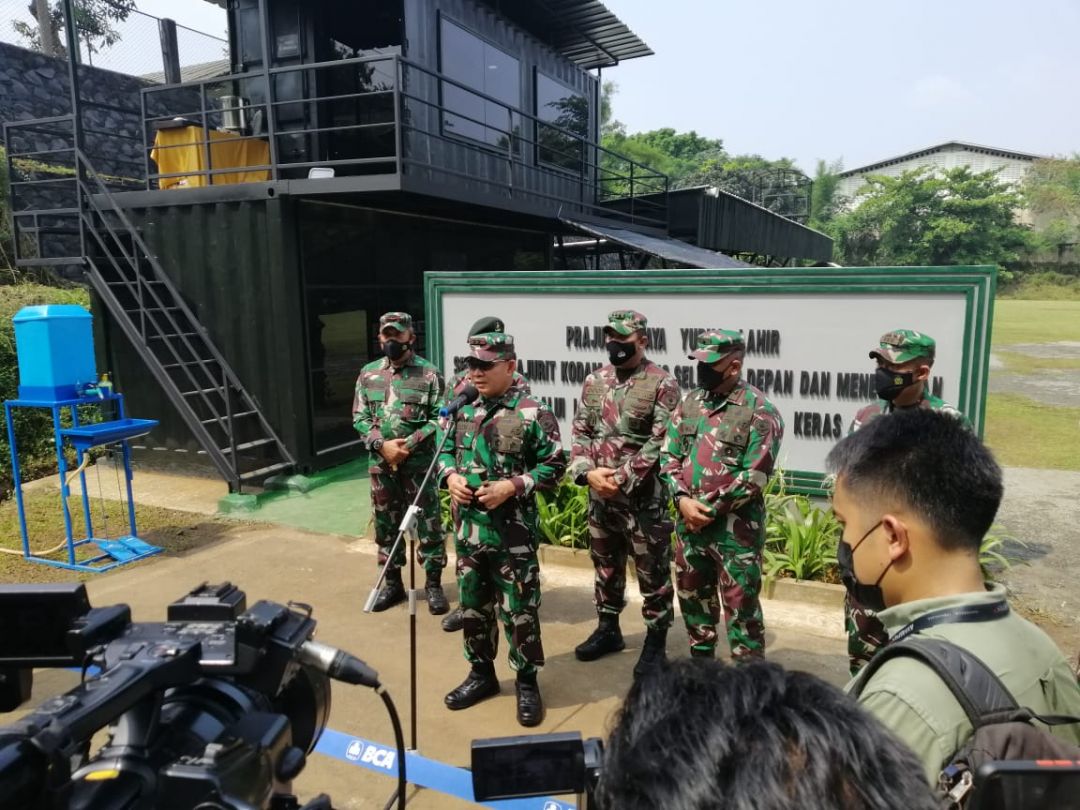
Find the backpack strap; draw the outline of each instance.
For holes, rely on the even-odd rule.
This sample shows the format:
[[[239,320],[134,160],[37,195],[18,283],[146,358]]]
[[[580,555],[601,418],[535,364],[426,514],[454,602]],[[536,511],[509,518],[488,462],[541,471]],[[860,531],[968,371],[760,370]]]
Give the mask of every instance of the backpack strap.
[[[852,695],[857,699],[874,674],[886,663],[894,658],[905,657],[914,658],[930,668],[945,684],[963,709],[973,728],[1010,719],[1020,719],[1021,710],[1007,688],[982,660],[962,647],[942,639],[913,636],[898,642],[889,644],[878,651],[862,673],[852,689]]]
[[[857,699],[875,672],[888,661],[900,657],[914,658],[932,669],[946,685],[963,709],[974,729],[999,722],[1024,722],[1035,720],[1048,726],[1066,725],[1080,722],[1080,717],[1065,715],[1039,715],[1026,708],[1019,707],[1011,694],[994,672],[978,657],[965,648],[945,640],[920,636],[912,636],[901,641],[891,643],[880,649],[860,675],[852,689],[852,695]]]

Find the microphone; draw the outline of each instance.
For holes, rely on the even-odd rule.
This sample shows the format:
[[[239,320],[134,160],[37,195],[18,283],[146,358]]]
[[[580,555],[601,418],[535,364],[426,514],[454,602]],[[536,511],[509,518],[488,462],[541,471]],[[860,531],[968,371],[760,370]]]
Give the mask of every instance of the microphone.
[[[465,406],[475,401],[479,395],[478,389],[471,384],[466,384],[459,394],[444,407],[440,409],[439,415],[443,418],[452,416]]]
[[[379,688],[380,682],[377,673],[361,660],[343,650],[309,639],[301,645],[298,651],[298,659],[333,679],[351,684]]]

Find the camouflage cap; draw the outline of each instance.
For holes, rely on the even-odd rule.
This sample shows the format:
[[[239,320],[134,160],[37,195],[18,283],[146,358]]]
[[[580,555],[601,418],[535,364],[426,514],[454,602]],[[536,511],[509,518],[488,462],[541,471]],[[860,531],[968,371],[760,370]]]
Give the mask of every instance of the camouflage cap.
[[[501,333],[492,332],[488,333],[470,336],[468,342],[470,349],[470,357],[489,362],[512,359],[515,357],[514,336]]]
[[[892,364],[902,364],[918,358],[925,358],[933,363],[936,351],[936,344],[933,338],[923,333],[912,330],[902,329],[896,329],[881,336],[879,348],[869,351],[869,357],[882,360]]]
[[[501,333],[505,332],[505,326],[503,320],[495,316],[485,316],[476,321],[472,326],[468,333],[469,337],[490,333]]]
[[[388,329],[394,329],[400,332],[412,329],[413,325],[412,317],[408,313],[402,312],[388,312],[381,316],[379,322],[379,332],[381,333]]]
[[[733,330],[714,330],[702,333],[698,338],[696,350],[687,357],[712,365],[721,360],[733,351],[745,347],[744,338],[740,332]]]
[[[604,332],[613,332],[622,336],[629,336],[647,327],[647,318],[639,312],[624,309],[611,312],[608,317],[608,324],[604,327]]]

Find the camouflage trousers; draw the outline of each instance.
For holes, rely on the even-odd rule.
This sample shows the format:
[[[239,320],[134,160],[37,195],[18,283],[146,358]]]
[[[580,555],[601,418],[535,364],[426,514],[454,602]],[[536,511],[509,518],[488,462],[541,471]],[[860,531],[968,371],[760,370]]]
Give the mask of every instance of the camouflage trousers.
[[[528,675],[536,672],[545,664],[538,612],[541,600],[539,565],[535,550],[535,525],[518,512],[508,509],[500,530],[494,529],[487,514],[465,509],[459,511],[460,522],[456,536],[457,567],[461,606],[463,611],[464,657],[472,664],[494,662],[498,648],[499,624],[503,627],[509,650],[508,658],[512,670]]]
[[[845,624],[848,640],[848,648],[850,672],[853,677],[868,663],[880,647],[887,643],[888,637],[884,627],[873,611],[857,603],[847,592],[844,600]]]
[[[671,577],[671,537],[673,526],[664,507],[658,502],[640,508],[624,502],[603,499],[590,495],[589,512],[590,552],[595,572],[594,603],[598,613],[619,614],[625,606],[626,569],[628,558],[632,553],[640,590],[643,599],[642,616],[647,627],[668,628],[672,622],[674,594]]]
[[[676,524],[676,580],[680,606],[693,650],[706,653],[714,652],[717,641],[717,626],[722,610],[732,657],[737,660],[764,654],[765,639],[760,599],[764,537],[764,514],[761,508],[753,510],[752,516],[730,514],[718,515],[713,523],[692,534],[680,519]]]
[[[378,562],[381,567],[388,558],[406,511],[416,496],[425,468],[411,466],[396,473],[389,473],[372,470],[370,474],[371,492],[375,530],[375,540],[378,546]],[[417,560],[431,579],[439,578],[447,563],[444,532],[441,523],[438,494],[434,482],[430,481],[418,503],[421,511],[417,525]],[[387,571],[397,571],[404,565],[407,542],[405,537]]]

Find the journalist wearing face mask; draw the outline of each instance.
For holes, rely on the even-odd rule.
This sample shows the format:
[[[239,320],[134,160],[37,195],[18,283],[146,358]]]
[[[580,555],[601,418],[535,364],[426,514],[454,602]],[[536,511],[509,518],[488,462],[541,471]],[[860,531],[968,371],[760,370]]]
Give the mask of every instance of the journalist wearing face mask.
[[[876,420],[839,442],[828,455],[828,470],[836,475],[832,509],[843,530],[837,556],[845,585],[856,602],[872,610],[885,629],[887,645],[930,638],[962,647],[982,661],[1002,682],[1017,704],[1039,715],[1080,715],[1080,689],[1067,661],[1045,633],[1009,609],[1004,586],[985,583],[979,560],[980,543],[993,522],[1003,494],[1002,472],[988,449],[958,418],[926,408],[911,408]],[[921,758],[929,784],[938,784],[939,774],[974,731],[971,722],[950,689],[931,668],[912,658],[886,657],[886,645],[870,668],[859,674],[848,688],[865,708],[908,745]],[[1051,727],[1052,734],[1068,742],[1080,742],[1080,722]]]
[[[869,357],[877,362],[874,379],[878,400],[860,410],[856,415],[849,429],[849,435],[878,417],[913,409],[926,409],[948,413],[967,423],[957,409],[929,391],[936,350],[935,340],[927,334],[909,329],[895,329],[882,336],[877,347],[869,351]],[[869,661],[873,654],[886,640],[885,629],[875,617],[875,593],[872,584],[868,591],[861,587],[849,590],[845,600],[845,625],[847,634],[850,672],[853,676]],[[840,549],[840,555],[850,554],[848,549]]]

